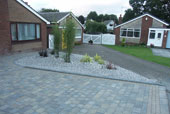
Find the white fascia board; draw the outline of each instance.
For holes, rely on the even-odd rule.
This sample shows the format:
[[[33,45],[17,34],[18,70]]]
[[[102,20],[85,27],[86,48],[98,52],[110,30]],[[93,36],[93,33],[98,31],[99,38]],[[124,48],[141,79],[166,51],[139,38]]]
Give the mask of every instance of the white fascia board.
[[[80,26],[84,29],[84,27],[80,22],[71,11],[70,13],[69,13],[58,21],[56,22],[59,23],[63,20],[70,15],[78,22]]]
[[[69,12],[68,14],[56,22],[59,23],[71,14]]]
[[[48,21],[35,11],[26,4],[21,0],[15,0],[28,10],[38,17],[45,22],[47,23],[45,24],[50,24],[50,22]]]
[[[148,16],[149,16],[158,21],[166,25],[167,26],[169,26],[169,24],[153,16],[149,14],[144,14]]]
[[[84,27],[81,23],[71,11],[71,14],[75,20],[79,23],[82,28],[84,29]]]
[[[138,19],[144,17],[142,16],[147,16],[151,17],[156,20],[166,25],[167,26],[170,24],[166,23],[163,21],[149,14],[145,14],[143,15],[142,15],[129,21],[128,21],[117,26],[114,28],[117,28],[126,24],[134,21]]]

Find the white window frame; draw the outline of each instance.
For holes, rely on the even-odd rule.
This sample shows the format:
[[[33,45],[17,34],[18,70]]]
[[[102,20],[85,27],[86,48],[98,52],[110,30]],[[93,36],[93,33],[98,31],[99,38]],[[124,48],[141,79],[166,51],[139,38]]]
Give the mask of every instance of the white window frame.
[[[82,36],[82,29],[78,28],[74,30],[77,30],[75,31],[80,30],[81,34],[79,36],[75,34],[77,33],[74,34],[76,35],[75,38],[81,38]]]
[[[149,34],[149,39],[153,39],[154,40],[156,36],[156,30],[151,30]],[[154,38],[151,38],[151,33],[154,33],[155,34]]]
[[[120,31],[120,37],[129,38],[140,38],[141,36],[141,28],[121,28]],[[128,37],[127,34],[128,36],[128,30],[133,30],[133,37]],[[135,37],[134,34],[134,33],[136,29],[139,29],[139,37]],[[122,29],[126,29],[126,34],[126,36],[122,36],[121,33],[123,31],[125,31],[125,30]]]

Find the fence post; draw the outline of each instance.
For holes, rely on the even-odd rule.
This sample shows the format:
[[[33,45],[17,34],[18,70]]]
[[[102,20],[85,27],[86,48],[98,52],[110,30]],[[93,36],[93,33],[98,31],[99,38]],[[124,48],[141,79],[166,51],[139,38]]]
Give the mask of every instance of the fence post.
[[[102,45],[103,34],[101,34],[101,43]]]

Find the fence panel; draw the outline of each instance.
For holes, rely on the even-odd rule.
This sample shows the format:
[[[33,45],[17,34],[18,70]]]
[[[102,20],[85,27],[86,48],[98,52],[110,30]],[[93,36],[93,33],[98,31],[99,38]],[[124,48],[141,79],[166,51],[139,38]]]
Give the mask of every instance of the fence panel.
[[[111,34],[103,34],[102,37],[102,44],[109,45],[115,45],[115,35]]]

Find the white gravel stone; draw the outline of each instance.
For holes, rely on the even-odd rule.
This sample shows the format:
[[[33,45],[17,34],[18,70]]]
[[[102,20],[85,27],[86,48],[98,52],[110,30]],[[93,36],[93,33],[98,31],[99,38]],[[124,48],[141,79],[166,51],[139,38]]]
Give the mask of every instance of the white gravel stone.
[[[66,63],[62,57],[63,57],[64,53],[60,53],[60,57],[58,58],[54,58],[56,57],[50,54],[49,55],[48,57],[41,57],[37,54],[32,56],[24,57],[16,61],[16,64],[27,67],[29,67],[43,69],[56,71],[70,73],[86,75],[98,77],[108,78],[115,79],[119,79],[124,80],[141,82],[152,83],[156,83],[157,81],[157,80],[145,78],[145,77],[131,71],[125,69],[118,66],[115,67],[118,69],[114,70],[115,69],[110,70],[106,68],[106,64],[109,62],[105,61],[105,65],[101,65],[94,61],[91,63],[86,63],[80,62],[82,55],[74,54],[71,55],[71,63]]]

